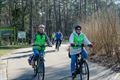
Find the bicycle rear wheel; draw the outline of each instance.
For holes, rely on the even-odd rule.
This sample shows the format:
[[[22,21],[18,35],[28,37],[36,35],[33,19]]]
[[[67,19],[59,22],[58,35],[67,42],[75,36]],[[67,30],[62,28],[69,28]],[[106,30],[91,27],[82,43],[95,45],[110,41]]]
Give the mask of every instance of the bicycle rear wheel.
[[[57,51],[59,51],[59,47],[60,45],[59,40],[57,46]]]
[[[82,79],[80,80],[89,80],[89,69],[88,65],[86,61],[83,61],[81,68],[81,72],[80,75],[81,73],[81,77]]]
[[[43,59],[42,61],[39,61],[38,66],[38,73],[37,71],[38,80],[44,80],[45,71],[45,67]]]
[[[59,45],[57,45],[57,51],[59,51]]]

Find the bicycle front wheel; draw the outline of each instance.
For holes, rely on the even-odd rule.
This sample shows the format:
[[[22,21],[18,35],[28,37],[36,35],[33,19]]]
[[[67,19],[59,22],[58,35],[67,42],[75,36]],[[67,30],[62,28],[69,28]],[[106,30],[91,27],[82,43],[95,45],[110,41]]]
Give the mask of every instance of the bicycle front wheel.
[[[86,61],[84,61],[81,67],[81,71],[80,75],[81,73],[81,77],[82,79],[80,80],[89,80],[89,69],[88,65]]]
[[[39,61],[38,66],[38,73],[37,71],[38,80],[44,80],[45,70],[45,68],[44,61]]]

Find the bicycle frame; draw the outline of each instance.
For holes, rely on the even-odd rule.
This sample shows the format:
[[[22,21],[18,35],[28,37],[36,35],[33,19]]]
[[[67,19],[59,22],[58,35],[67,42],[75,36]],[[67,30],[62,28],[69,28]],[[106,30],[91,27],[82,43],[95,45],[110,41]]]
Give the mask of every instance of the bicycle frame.
[[[87,62],[83,60],[82,55],[81,56],[82,50],[81,53],[77,54],[76,57],[76,62],[75,75],[74,74],[75,78],[79,73],[80,75],[80,80],[84,80],[82,79],[85,78],[83,74],[84,74],[86,75],[86,70],[87,68],[87,78],[85,79],[89,80],[89,68]],[[85,67],[85,73],[84,72],[83,70],[84,70]],[[83,64],[84,64],[84,68],[83,69]],[[82,49],[83,51],[83,48]]]
[[[45,69],[44,62],[44,57],[39,54],[39,55],[35,63],[36,63],[34,68],[35,76],[34,77],[38,76],[38,80],[44,80]],[[42,75],[42,76],[41,77],[41,75]]]
[[[81,53],[80,53],[76,55],[76,70],[75,71],[76,75],[81,73],[79,72],[77,72],[82,70],[80,70],[83,62],[83,57],[82,59]]]

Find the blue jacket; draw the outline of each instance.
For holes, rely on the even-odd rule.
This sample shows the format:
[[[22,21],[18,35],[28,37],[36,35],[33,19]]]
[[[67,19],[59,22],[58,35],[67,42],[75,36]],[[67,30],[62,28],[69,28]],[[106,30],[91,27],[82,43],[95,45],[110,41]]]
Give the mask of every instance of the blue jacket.
[[[62,40],[63,35],[61,34],[63,33],[59,32],[61,33],[57,32],[55,34],[55,40]]]

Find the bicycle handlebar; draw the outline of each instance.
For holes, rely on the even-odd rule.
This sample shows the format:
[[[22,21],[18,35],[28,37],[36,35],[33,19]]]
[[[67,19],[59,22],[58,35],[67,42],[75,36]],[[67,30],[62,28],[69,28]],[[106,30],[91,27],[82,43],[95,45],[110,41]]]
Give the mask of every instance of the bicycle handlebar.
[[[38,45],[34,44],[31,46],[36,46],[43,47],[47,47],[49,45]]]
[[[75,45],[75,47],[85,47],[83,43],[82,45]]]
[[[89,46],[87,47],[93,47],[93,45],[88,45],[82,44],[80,45],[74,45],[74,47],[81,47],[81,48]]]

